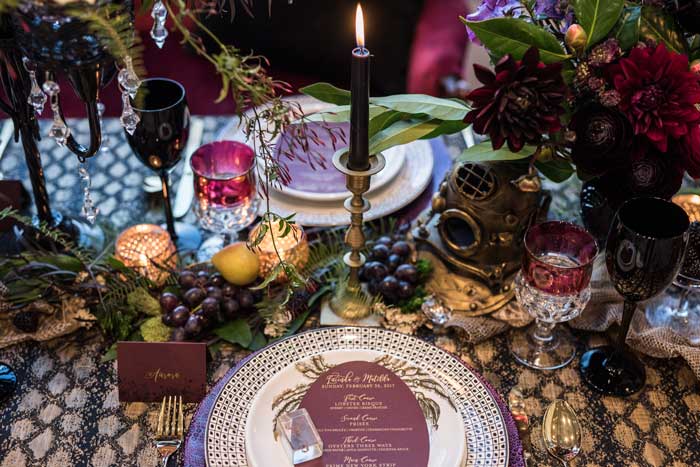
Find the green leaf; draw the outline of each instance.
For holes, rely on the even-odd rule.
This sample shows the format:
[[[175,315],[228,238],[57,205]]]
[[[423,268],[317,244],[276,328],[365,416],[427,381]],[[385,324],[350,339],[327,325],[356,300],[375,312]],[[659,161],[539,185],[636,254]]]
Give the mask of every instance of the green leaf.
[[[700,59],[700,34],[697,34],[697,36],[696,34],[691,42],[689,60],[692,61],[698,59]]]
[[[247,348],[252,342],[253,338],[250,327],[247,321],[243,319],[239,319],[234,321],[229,322],[214,330],[214,333],[222,339],[233,344],[238,344],[245,348]]]
[[[401,112],[397,112],[387,108],[379,107],[385,111],[374,116],[370,114],[369,127],[369,136],[371,137],[380,131],[400,120],[409,117],[407,114]]]
[[[253,337],[252,341],[248,347],[249,350],[256,351],[266,346],[268,341],[262,332],[258,331]]]
[[[641,17],[642,7],[639,5],[627,5],[624,9],[618,24],[617,30],[615,36],[618,40],[620,47],[624,50],[628,50],[635,46],[639,41],[641,22]]]
[[[577,0],[574,5],[574,10],[579,23],[583,27],[587,34],[587,38],[586,49],[600,42],[612,29],[618,21],[621,15],[624,4],[624,0]]]
[[[208,350],[212,359],[216,357],[221,348],[223,344],[223,342],[221,341],[217,341],[208,346]]]
[[[351,102],[351,95],[350,91],[338,88],[328,83],[320,82],[299,89],[302,93],[310,96],[322,101],[338,105],[349,105]]]
[[[341,123],[350,121],[350,105],[338,105],[303,117],[305,122],[310,122]],[[390,110],[384,107],[374,105],[370,105],[369,112],[370,121],[373,118],[390,111]]]
[[[465,102],[460,102],[450,99],[443,99],[427,95],[419,94],[400,94],[383,97],[379,97],[371,98],[370,102],[376,105],[382,106],[398,112],[402,112],[412,114],[423,114],[428,115],[435,119],[448,120],[462,120],[470,109]]]
[[[432,139],[444,135],[448,135],[457,133],[463,130],[469,125],[465,123],[461,120],[447,120],[439,124],[437,128],[432,132],[420,138],[421,139]]]
[[[475,22],[462,18],[463,22],[473,31],[490,52],[500,57],[510,53],[515,59],[521,59],[526,51],[533,46],[538,47],[540,54],[540,59],[545,63],[551,63],[563,61],[571,57],[565,50],[555,36],[538,26],[516,18],[498,18]]]
[[[473,146],[464,150],[457,160],[463,162],[505,161],[521,160],[530,157],[536,152],[537,148],[533,146],[526,146],[520,151],[516,153],[511,151],[506,147],[497,150],[493,150],[490,140]]]
[[[546,177],[554,182],[559,183],[565,181],[571,177],[571,175],[575,173],[575,170],[571,163],[563,159],[557,158],[545,162],[537,161],[535,164],[536,168]]]
[[[433,120],[427,117],[421,119],[419,118],[399,121],[381,131],[370,138],[369,147],[370,154],[376,154],[394,146],[405,144],[412,142],[425,136],[435,131],[439,126],[441,122]]]
[[[687,45],[682,32],[672,15],[659,8],[645,5],[642,9],[640,28],[640,38],[653,40],[658,43],[664,43],[668,49],[680,54],[687,53]]]
[[[106,363],[115,360],[117,357],[117,345],[118,344],[114,343],[101,358],[101,363]]]

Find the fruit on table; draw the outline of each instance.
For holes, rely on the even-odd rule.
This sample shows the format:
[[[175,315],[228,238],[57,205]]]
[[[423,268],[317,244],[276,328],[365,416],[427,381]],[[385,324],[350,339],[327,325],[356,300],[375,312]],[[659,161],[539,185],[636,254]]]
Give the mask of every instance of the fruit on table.
[[[214,255],[211,260],[212,264],[223,277],[227,281],[235,285],[241,286],[249,284],[255,280],[258,276],[260,265],[258,257],[255,253],[248,248],[245,242],[236,242],[226,247]]]
[[[210,273],[206,271],[194,272],[190,270],[184,270],[179,273],[178,278],[179,289],[170,287],[160,295],[159,299],[162,324],[173,329],[169,331],[170,341],[181,341],[205,339],[210,331],[223,323],[244,317],[254,309],[256,300],[259,299],[251,290],[231,284],[219,273]]]

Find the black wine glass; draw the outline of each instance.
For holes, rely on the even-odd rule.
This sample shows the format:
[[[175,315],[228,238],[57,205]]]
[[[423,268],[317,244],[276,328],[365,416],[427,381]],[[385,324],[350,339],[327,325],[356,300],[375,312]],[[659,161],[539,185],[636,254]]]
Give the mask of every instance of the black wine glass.
[[[679,271],[688,240],[689,218],[683,209],[672,202],[657,198],[635,198],[624,203],[618,211],[609,232],[606,250],[606,264],[612,283],[625,300],[620,333],[614,346],[607,346],[591,349],[582,356],[580,368],[583,379],[593,388],[607,395],[628,396],[641,390],[645,383],[646,373],[642,362],[625,346],[626,337],[638,303],[658,295],[670,285]]]
[[[161,179],[167,228],[174,242],[180,248],[195,249],[198,245],[198,241],[192,238],[199,235],[195,228],[184,230],[184,224],[179,224],[177,231],[172,211],[169,184],[169,173],[179,162],[189,134],[190,113],[187,104],[184,86],[176,81],[164,78],[150,78],[143,80],[135,97],[132,101],[132,105],[140,120],[132,135],[125,130],[128,143],[141,162],[158,173]]]

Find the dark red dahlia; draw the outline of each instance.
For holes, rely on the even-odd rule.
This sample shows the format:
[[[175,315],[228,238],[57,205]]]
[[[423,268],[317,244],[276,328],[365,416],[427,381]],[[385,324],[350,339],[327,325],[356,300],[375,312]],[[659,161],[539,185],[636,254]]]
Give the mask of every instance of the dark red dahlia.
[[[474,65],[476,77],[485,85],[469,93],[467,99],[473,103],[473,110],[469,112],[465,118],[465,122],[473,124],[476,133],[489,135],[494,149],[500,149],[507,140],[509,149],[514,152],[520,151],[525,144],[540,144],[543,133],[552,133],[561,129],[560,117],[564,112],[563,104],[567,89],[562,77],[560,63],[546,65],[540,62],[538,48],[531,47],[525,54],[522,60],[515,60],[510,54],[503,57],[495,67],[495,73],[479,65]]]
[[[605,107],[596,103],[588,103],[576,112],[572,118],[569,128],[575,132],[576,138],[572,152],[573,161],[580,170],[589,175],[599,175],[609,170],[626,165],[629,160],[629,154],[633,136],[631,125],[625,116],[616,109]]]
[[[679,149],[686,171],[694,178],[700,178],[700,126],[696,125],[690,128],[688,135],[679,142]]]
[[[625,114],[633,126],[635,134],[646,138],[662,153],[668,152],[670,142],[683,140],[692,136],[693,129],[700,125],[700,111],[696,106],[700,101],[700,85],[696,77],[690,70],[687,56],[670,51],[662,43],[655,47],[638,47],[633,49],[629,56],[609,66],[608,73],[613,86],[620,95],[619,109]]]

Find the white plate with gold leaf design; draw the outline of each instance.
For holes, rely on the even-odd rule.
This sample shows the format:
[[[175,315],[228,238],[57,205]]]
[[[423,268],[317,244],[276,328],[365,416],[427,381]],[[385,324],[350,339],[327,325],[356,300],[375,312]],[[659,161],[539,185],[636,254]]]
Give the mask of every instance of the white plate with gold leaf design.
[[[340,328],[324,328],[296,335],[274,344],[255,355],[236,372],[221,391],[210,413],[205,436],[205,456],[207,465],[211,467],[237,466],[241,467],[284,466],[279,448],[275,443],[272,429],[274,417],[270,402],[290,384],[306,384],[296,373],[295,365],[308,361],[315,356],[322,356],[327,364],[336,364],[348,361],[375,361],[382,357],[405,363],[438,382],[446,398],[430,395],[439,405],[441,414],[437,430],[431,434],[430,466],[455,467],[462,465],[469,467],[507,467],[509,458],[508,432],[497,402],[487,388],[473,372],[453,356],[419,339],[379,328],[344,327]],[[455,430],[448,436],[449,429]]]

